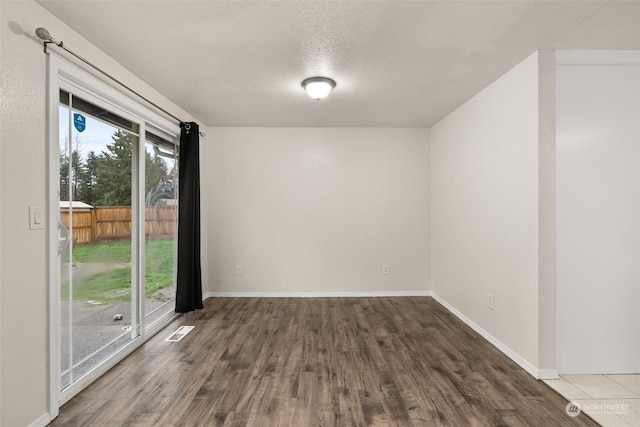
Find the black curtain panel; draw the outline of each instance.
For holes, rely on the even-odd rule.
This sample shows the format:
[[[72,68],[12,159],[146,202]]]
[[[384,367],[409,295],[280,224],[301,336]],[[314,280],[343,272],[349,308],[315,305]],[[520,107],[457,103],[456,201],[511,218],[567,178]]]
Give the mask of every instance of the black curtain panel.
[[[178,239],[176,301],[175,312],[184,313],[203,308],[202,299],[201,268],[201,243],[200,210],[199,143],[199,126],[195,123],[181,123],[181,134],[179,152],[179,186]]]

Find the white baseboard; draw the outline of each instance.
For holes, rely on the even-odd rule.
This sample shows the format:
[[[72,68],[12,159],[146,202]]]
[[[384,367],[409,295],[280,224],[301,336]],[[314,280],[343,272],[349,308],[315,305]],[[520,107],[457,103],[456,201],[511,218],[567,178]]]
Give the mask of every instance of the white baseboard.
[[[414,296],[433,297],[433,291],[366,291],[364,292],[209,292],[205,293],[203,299],[212,298],[338,298],[361,297],[401,297]]]
[[[481,327],[443,299],[434,293],[433,298],[448,310],[485,339],[536,379],[541,379],[541,373],[545,373],[545,375],[551,375],[551,371],[540,371],[534,366],[510,348]]]
[[[52,421],[49,413],[44,413],[46,414],[43,414],[34,421],[28,425],[30,426],[28,427],[44,427],[46,426]]]
[[[549,380],[558,379],[559,377],[557,370],[538,370],[538,379],[541,380]]]

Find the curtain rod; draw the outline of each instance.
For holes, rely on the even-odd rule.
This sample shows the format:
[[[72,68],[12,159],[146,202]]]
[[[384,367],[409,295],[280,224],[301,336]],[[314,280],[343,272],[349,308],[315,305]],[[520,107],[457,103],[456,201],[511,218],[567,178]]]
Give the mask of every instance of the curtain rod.
[[[40,27],[35,30],[36,36],[43,41],[44,53],[48,55],[48,49],[47,51],[48,44],[53,44],[61,48],[76,58],[94,69],[142,99],[160,111],[177,121],[181,124],[185,124],[185,128],[189,131],[190,123],[183,121],[173,114],[158,105],[124,83],[112,76],[81,56],[76,53],[65,46],[62,41],[58,41],[51,36],[47,29]],[[200,136],[204,137],[206,133],[199,131]]]

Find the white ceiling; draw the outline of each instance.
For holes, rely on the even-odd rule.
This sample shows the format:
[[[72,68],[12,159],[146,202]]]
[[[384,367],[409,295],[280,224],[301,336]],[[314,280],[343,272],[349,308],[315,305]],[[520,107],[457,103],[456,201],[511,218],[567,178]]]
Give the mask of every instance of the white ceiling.
[[[41,5],[159,91],[209,126],[430,126],[446,115],[537,49],[601,49],[640,50],[640,1],[634,1],[352,1],[168,1],[40,0]],[[299,84],[304,78],[320,75],[333,78],[338,85],[327,99],[316,101],[306,95]]]

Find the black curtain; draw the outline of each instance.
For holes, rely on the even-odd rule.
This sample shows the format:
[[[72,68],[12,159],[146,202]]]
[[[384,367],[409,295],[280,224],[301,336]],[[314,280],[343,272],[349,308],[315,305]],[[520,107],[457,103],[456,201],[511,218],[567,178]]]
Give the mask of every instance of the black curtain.
[[[201,240],[200,217],[200,187],[199,164],[199,129],[196,123],[181,123],[181,134],[179,152],[179,184],[178,239],[176,297],[176,312],[183,313],[203,308],[202,299],[201,268]]]

